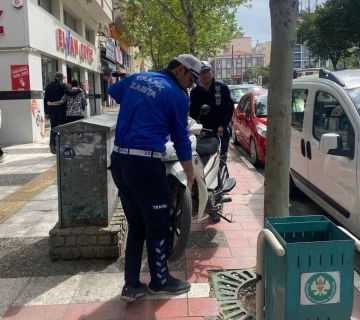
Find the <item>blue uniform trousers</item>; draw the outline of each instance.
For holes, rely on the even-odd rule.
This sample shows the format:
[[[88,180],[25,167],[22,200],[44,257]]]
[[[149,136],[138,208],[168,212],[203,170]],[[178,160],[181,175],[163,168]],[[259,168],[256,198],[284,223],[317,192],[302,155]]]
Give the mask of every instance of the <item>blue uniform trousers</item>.
[[[128,224],[128,230],[127,243],[125,255],[125,280],[126,284],[136,287],[140,285],[139,278],[141,267],[142,255],[145,239],[147,245],[148,261],[151,277],[151,286],[161,287],[166,286],[167,276],[168,278],[167,255],[170,232],[170,214],[171,196],[166,177],[166,171],[161,159],[144,157],[131,155],[125,155],[113,152],[111,156],[111,165],[110,167],[113,179],[119,191],[119,195]]]

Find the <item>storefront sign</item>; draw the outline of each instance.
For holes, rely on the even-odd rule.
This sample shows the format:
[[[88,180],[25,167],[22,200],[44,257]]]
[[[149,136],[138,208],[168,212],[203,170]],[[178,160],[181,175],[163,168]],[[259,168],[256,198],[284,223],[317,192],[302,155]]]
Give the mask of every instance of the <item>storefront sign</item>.
[[[3,34],[4,34],[4,26],[1,25],[1,18],[3,14],[3,10],[0,10],[0,35]]]
[[[12,3],[13,7],[16,7],[14,8],[19,9],[23,7],[23,0],[12,0]]]
[[[57,31],[57,47],[63,50],[65,50],[67,56],[73,56],[75,57],[80,56],[81,59],[91,64],[94,60],[93,55],[94,51],[89,47],[91,46],[81,43],[73,37],[71,36],[70,29],[66,32],[58,28]]]
[[[115,47],[112,43],[111,40],[107,39],[106,46],[106,57],[111,60],[114,61],[116,61],[116,54]]]
[[[29,69],[29,65],[11,65],[10,68],[11,68],[11,72],[12,90],[14,91],[18,91],[22,90],[27,91],[25,90],[30,90],[30,84]]]
[[[116,47],[116,62],[120,64],[123,64],[123,58],[122,53],[120,48]]]

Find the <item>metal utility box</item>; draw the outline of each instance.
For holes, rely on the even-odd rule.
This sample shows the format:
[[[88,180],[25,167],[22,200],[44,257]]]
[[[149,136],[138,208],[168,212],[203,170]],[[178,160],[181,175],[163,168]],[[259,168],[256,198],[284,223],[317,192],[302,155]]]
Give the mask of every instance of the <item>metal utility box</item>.
[[[57,151],[58,180],[59,200],[59,217],[60,227],[64,228],[82,226],[108,226],[118,201],[118,192],[112,178],[111,173],[107,168],[110,164],[110,157],[114,144],[114,136],[116,124],[117,116],[100,115],[54,128],[54,131],[59,133],[57,141],[58,146]]]
[[[285,257],[277,257],[267,242],[265,250],[265,320],[349,320],[352,313],[353,302],[354,258],[355,242],[324,216],[306,216],[300,217],[266,218],[266,228],[273,232],[286,251]]]

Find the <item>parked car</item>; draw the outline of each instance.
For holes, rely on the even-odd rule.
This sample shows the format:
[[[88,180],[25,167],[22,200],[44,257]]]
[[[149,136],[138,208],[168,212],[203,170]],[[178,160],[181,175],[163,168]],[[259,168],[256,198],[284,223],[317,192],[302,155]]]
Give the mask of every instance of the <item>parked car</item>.
[[[244,84],[242,85],[228,85],[228,86],[230,90],[231,96],[234,102],[234,108],[236,108],[240,100],[243,96],[245,94],[248,92],[256,92],[261,91],[264,89],[262,87],[254,84]]]
[[[267,90],[260,90],[262,91],[250,92],[243,96],[234,111],[232,122],[232,134],[234,143],[243,147],[246,151],[250,153],[252,165],[265,164],[266,150],[267,115]]]
[[[290,196],[294,198],[300,189],[315,202],[347,228],[360,239],[360,116],[360,70],[349,70],[333,72],[317,68],[318,74],[301,76],[293,81],[291,147],[290,186]]]

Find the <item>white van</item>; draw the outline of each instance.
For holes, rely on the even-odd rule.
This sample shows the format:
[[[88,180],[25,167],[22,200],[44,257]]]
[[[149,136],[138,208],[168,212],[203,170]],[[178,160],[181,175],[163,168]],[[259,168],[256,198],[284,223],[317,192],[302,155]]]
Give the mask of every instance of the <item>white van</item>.
[[[294,197],[299,189],[342,224],[356,236],[360,238],[360,127],[360,70],[351,70],[332,72],[322,69],[318,69],[319,75],[304,76],[294,80],[293,85],[292,112],[291,164],[290,169],[290,197]]]

